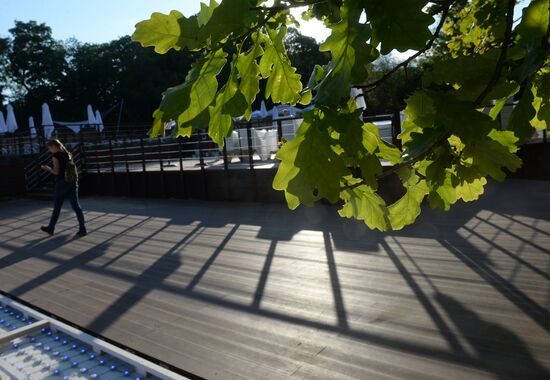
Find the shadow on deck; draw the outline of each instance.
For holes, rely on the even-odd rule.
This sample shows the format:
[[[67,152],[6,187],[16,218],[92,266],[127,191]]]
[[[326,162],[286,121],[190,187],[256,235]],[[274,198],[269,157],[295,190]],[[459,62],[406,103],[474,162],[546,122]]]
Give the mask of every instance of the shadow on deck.
[[[0,289],[127,346],[206,378],[448,378],[548,378],[550,365],[550,190],[547,182],[513,181],[500,185],[491,184],[482,202],[456,206],[450,214],[427,210],[415,225],[401,232],[383,234],[367,230],[362,224],[338,218],[333,208],[321,206],[292,213],[279,205],[110,198],[89,198],[84,200],[91,235],[75,241],[72,214],[65,212],[55,237],[47,238],[35,232],[51,211],[48,203],[29,201],[4,202],[0,211]]]

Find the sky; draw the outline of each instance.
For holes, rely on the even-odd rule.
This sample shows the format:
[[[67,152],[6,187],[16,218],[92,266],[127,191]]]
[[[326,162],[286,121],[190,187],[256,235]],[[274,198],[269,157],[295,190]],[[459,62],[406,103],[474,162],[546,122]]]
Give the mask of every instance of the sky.
[[[33,20],[45,23],[51,27],[53,31],[54,38],[62,40],[74,37],[81,41],[96,43],[107,42],[122,36],[132,34],[136,23],[144,19],[149,18],[152,12],[168,13],[175,8],[187,16],[197,13],[200,8],[200,0],[39,0],[0,0],[0,36],[8,36],[8,30],[14,26],[14,20],[26,21]],[[320,22],[315,23],[304,23],[301,28],[303,33],[314,37],[321,41],[327,37],[327,31]]]
[[[201,0],[0,0],[0,38],[8,35],[8,30],[14,26],[14,20],[26,21],[33,20],[46,23],[52,28],[54,38],[64,40],[73,37],[83,42],[99,43],[108,42],[119,37],[132,34],[136,23],[150,17],[151,13],[156,12],[168,13],[175,8],[187,16],[195,14],[199,11]],[[319,21],[315,20],[310,22],[301,22],[301,32],[316,39],[320,42],[325,40],[330,32]],[[402,53],[394,51],[392,55],[399,60],[404,59],[415,52],[411,51]],[[516,15],[521,14],[521,8],[526,5],[527,0],[521,0],[516,7]],[[304,8],[298,8],[292,11],[297,18]]]

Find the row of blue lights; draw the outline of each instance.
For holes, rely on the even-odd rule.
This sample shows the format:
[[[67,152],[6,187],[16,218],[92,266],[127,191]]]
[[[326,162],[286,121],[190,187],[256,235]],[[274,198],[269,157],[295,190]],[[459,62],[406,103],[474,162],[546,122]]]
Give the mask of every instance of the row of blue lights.
[[[63,362],[67,362],[73,360],[70,367],[73,371],[78,368],[81,364],[97,360],[97,355],[91,351],[81,363],[73,358],[87,354],[90,350],[84,346],[80,347],[75,343],[70,343],[64,336],[58,335],[54,335],[53,331],[45,327],[40,331],[43,336],[52,338],[54,342],[60,342],[59,347],[68,347],[65,351],[72,350],[78,350],[77,354],[72,356],[66,355],[61,356],[62,352],[59,350],[52,351],[52,346],[39,341],[40,337],[31,336],[27,336],[29,343],[34,343],[34,347],[38,348],[51,355],[58,358]],[[107,360],[100,358],[97,362],[79,369],[80,374],[89,374],[90,379],[99,379],[101,375],[90,370],[90,365],[92,369],[98,366],[103,367],[108,366],[108,371],[117,372],[126,377],[130,377],[133,371],[126,369],[119,370],[118,366],[115,364],[108,365]],[[20,316],[18,318],[16,313],[4,307],[0,306],[0,312],[3,311],[13,317],[19,319],[24,323],[33,323],[33,322]],[[18,350],[17,355],[25,354],[24,350],[18,342],[12,342],[11,349]],[[56,376],[63,376],[62,380],[69,379],[70,373],[64,375],[59,369],[55,369],[51,373]],[[51,365],[46,363],[43,368],[47,371],[50,371]],[[39,364],[43,361],[39,358],[35,358],[35,364]],[[28,359],[32,359],[34,355],[27,353]],[[141,376],[136,376],[133,380],[142,380]],[[110,377],[101,377],[102,380],[110,380]],[[30,378],[32,373],[25,374]],[[0,358],[5,355],[0,352]],[[0,323],[4,323],[2,319],[0,319]],[[17,369],[21,371],[22,367]]]

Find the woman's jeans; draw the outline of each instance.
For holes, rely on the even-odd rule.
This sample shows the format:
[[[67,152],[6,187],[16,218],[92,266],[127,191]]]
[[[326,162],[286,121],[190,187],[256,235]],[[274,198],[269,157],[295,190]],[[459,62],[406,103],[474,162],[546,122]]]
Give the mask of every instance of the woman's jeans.
[[[72,207],[76,214],[79,224],[79,231],[86,231],[84,217],[78,198],[78,184],[69,183],[62,179],[56,179],[54,187],[54,207],[48,228],[54,230],[56,224],[64,201],[65,199],[69,199]]]

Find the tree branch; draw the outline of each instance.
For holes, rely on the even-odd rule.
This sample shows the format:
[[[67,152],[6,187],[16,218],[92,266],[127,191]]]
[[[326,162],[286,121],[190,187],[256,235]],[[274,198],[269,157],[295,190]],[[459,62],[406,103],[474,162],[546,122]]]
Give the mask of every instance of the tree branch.
[[[412,61],[432,48],[433,45],[438,37],[441,30],[448,16],[452,3],[454,3],[454,0],[449,0],[443,10],[440,21],[437,26],[432,37],[428,42],[424,48],[418,51],[413,55],[404,61],[400,63],[393,68],[377,80],[371,83],[363,85],[353,85],[353,87],[362,88],[368,91],[376,87],[380,84],[385,81],[397,71],[401,68],[409,65]]]
[[[474,106],[478,106],[483,103],[486,97],[497,83],[501,76],[503,68],[506,62],[507,56],[508,48],[510,44],[512,35],[514,18],[514,9],[516,1],[514,0],[509,0],[508,5],[506,19],[506,27],[501,49],[499,57],[493,74],[490,81],[482,92],[474,102]]]
[[[273,11],[278,12],[289,9],[307,6],[319,4],[325,2],[329,1],[327,0],[311,0],[309,1],[300,2],[294,1],[288,1],[288,4],[283,5],[283,4],[269,7],[261,6],[249,8],[252,10],[267,11]]]
[[[506,62],[507,54],[512,37],[515,0],[509,0],[507,9],[506,28],[500,54],[493,75],[485,88],[472,105],[475,107],[479,106],[497,83],[501,76],[503,68]],[[376,177],[378,179],[384,178],[396,172],[405,167],[409,167],[422,160],[430,154],[436,148],[445,142],[450,137],[450,133],[446,133],[425,151],[419,155],[409,160],[393,166]],[[366,183],[362,181],[358,183],[350,186],[344,187],[344,189],[352,189]]]

